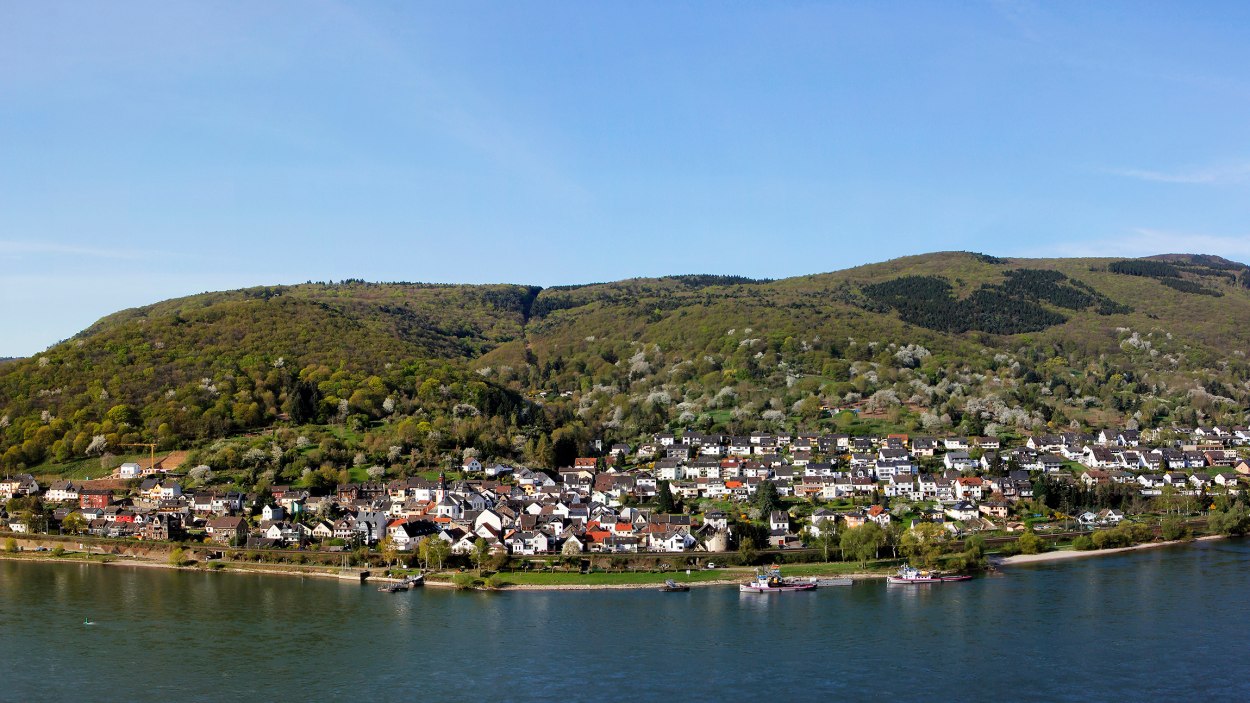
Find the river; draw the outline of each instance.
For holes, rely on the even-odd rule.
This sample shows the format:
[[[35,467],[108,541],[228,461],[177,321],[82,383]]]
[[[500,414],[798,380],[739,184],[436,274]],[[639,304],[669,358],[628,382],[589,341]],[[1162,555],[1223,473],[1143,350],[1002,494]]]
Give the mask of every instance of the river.
[[[1250,664],[1241,648],[1250,632],[1250,609],[1245,608],[1250,541],[1216,542],[1012,568],[1000,576],[933,586],[887,586],[879,580],[809,593],[757,595],[711,586],[673,595],[646,590],[462,593],[436,589],[386,595],[366,586],[321,579],[22,561],[0,561],[0,700],[255,701],[285,700],[468,701],[832,701],[846,698],[941,701],[1250,700]]]

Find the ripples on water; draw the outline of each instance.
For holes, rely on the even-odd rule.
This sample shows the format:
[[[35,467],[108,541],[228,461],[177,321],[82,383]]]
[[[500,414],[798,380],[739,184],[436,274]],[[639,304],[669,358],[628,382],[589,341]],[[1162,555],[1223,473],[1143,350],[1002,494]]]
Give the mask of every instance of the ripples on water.
[[[435,589],[390,595],[360,585],[322,580],[116,567],[0,561],[0,701],[83,700],[85,690],[133,701],[197,700],[680,701],[832,701],[846,698],[941,701],[1250,700],[1250,668],[1241,652],[1250,619],[1242,603],[1250,546],[1239,540],[1013,568],[1006,575],[937,586],[885,586],[881,581],[793,594],[739,594],[735,588],[697,588],[688,593],[664,594],[653,591],[454,593]]]

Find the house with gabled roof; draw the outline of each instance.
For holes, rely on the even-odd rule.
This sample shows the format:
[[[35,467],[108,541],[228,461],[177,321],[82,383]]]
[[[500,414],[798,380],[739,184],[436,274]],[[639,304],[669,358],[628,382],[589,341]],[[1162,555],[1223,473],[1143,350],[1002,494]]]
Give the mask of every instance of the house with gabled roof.
[[[244,518],[236,516],[225,516],[208,520],[205,525],[205,533],[215,542],[222,544],[240,544],[246,539],[248,532],[247,522]]]

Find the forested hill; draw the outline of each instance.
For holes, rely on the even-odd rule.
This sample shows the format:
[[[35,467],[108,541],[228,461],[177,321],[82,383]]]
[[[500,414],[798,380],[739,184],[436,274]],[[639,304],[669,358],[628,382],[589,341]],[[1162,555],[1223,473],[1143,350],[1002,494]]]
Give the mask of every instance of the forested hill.
[[[761,427],[810,427],[837,422],[820,409],[853,406],[893,427],[934,432],[1026,432],[1049,426],[1241,422],[1250,393],[1250,267],[1211,256],[1168,255],[1143,259],[1005,259],[971,253],[939,253],[776,281],[698,274],[554,288],[349,282],[264,287],[186,297],[113,314],[68,341],[30,358],[0,364],[0,461],[6,471],[95,455],[127,443],[154,441],[165,447],[207,446],[211,440],[271,426],[326,425],[347,429],[344,451],[316,457],[333,463],[361,453],[366,461],[430,460],[470,446],[485,456],[542,462],[585,450],[589,438],[625,441],[665,428],[688,427],[735,432]]]

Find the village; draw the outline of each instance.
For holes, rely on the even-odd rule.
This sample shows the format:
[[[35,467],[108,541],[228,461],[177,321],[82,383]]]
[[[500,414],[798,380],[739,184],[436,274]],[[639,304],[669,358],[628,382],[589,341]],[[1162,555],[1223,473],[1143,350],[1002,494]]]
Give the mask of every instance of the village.
[[[416,552],[424,539],[442,539],[450,555],[489,554],[506,556],[718,552],[740,549],[742,539],[760,539],[754,548],[784,550],[808,547],[823,530],[841,531],[871,522],[898,531],[922,522],[938,523],[954,535],[1014,533],[1029,529],[1088,529],[1118,525],[1131,506],[1158,511],[1159,499],[1187,500],[1194,511],[1206,496],[1237,494],[1249,470],[1250,429],[1211,427],[1168,432],[1169,442],[1154,441],[1154,433],[1124,430],[1032,436],[1011,448],[990,437],[855,437],[844,434],[658,434],[637,445],[596,446],[600,455],[578,458],[573,466],[541,470],[466,459],[452,479],[412,477],[340,485],[322,496],[291,486],[273,485],[260,492],[182,490],[179,451],[147,464],[123,463],[111,481],[56,481],[45,486],[26,473],[0,480],[0,497],[8,508],[0,525],[12,533],[84,534],[103,538],[195,542],[260,550],[380,548],[402,553]],[[1040,485],[1086,497],[1085,503],[1047,512],[1035,494]],[[777,498],[764,512],[757,498],[763,486]]]

